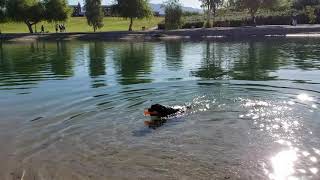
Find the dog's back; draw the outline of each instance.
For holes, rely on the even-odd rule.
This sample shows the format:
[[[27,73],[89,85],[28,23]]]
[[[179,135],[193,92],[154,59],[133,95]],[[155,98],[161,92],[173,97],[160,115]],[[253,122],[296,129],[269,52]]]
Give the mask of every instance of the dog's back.
[[[151,111],[155,111],[159,113],[159,116],[164,117],[166,117],[174,114],[180,111],[179,109],[176,109],[164,106],[159,104],[154,104],[156,105],[152,105],[150,109]]]

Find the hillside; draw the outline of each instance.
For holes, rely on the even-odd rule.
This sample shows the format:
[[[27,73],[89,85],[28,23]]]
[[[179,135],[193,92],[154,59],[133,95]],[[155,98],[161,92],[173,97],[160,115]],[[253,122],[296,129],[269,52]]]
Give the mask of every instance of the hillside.
[[[153,10],[154,11],[158,12],[162,15],[164,15],[165,14],[164,9],[161,4],[156,4],[150,3],[150,5]],[[200,9],[189,7],[182,7],[182,10],[186,12],[199,12],[199,13],[203,11]]]

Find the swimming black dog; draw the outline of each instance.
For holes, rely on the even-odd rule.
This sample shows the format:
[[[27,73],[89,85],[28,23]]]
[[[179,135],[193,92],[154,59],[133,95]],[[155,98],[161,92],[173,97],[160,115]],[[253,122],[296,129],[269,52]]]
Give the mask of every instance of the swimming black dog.
[[[159,127],[160,127],[166,123],[168,118],[171,116],[173,116],[184,111],[181,109],[177,109],[165,106],[158,104],[154,104],[149,108],[144,110],[144,115],[147,116],[147,115],[151,116],[151,120],[149,121],[145,121],[144,124],[150,128],[155,129]]]
[[[178,113],[179,112],[181,112],[181,109],[176,109],[169,107],[164,106],[159,104],[154,104],[156,105],[153,105],[149,108],[145,110],[144,114],[146,115],[155,116],[161,118],[163,118],[171,116]]]
[[[155,129],[159,127],[160,127],[166,123],[168,118],[177,114],[180,113],[184,112],[184,110],[182,109],[173,108],[164,106],[159,104],[154,104],[156,105],[153,105],[149,108],[144,110],[144,115],[150,115],[151,117],[151,121],[145,121],[145,125],[149,127],[150,128]]]

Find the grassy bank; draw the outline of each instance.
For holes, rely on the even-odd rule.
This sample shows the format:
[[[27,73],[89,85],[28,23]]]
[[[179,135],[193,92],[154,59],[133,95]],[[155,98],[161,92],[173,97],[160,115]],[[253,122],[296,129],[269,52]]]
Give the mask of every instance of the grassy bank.
[[[210,21],[214,27],[237,27],[251,25],[252,23],[252,18],[249,13],[250,12],[244,11],[239,11],[224,9],[220,9],[222,10],[218,10],[216,17],[211,17]],[[263,9],[259,10],[256,14],[257,19],[257,25],[289,25],[291,21],[291,13],[290,9],[280,9],[274,10],[267,10]],[[196,28],[201,28],[205,26],[206,21],[206,14],[190,14],[192,15],[182,16],[182,24],[181,29],[188,29],[193,27]],[[302,24],[309,24],[308,20],[305,16],[301,16],[301,11],[300,16],[297,21]],[[160,29],[164,29],[164,21],[159,25]]]
[[[111,31],[123,31],[128,30],[129,22],[129,20],[126,20],[122,18],[114,17],[108,17],[104,18],[104,26],[103,28],[98,30],[98,32]],[[93,31],[92,27],[88,26],[87,22],[85,17],[72,17],[65,23],[67,31],[68,32],[91,32]],[[0,24],[0,28],[3,34],[4,33],[25,33],[29,32],[27,26],[23,23],[15,23],[9,22],[11,23],[4,23]],[[155,18],[139,20],[135,20],[134,23],[133,29],[136,30],[140,30],[144,26],[147,28],[151,28],[157,26],[157,24],[163,20],[163,18],[159,17],[153,17]],[[46,22],[42,22],[37,25],[38,33],[40,30],[42,23],[45,27],[45,31],[54,32],[55,32],[55,23],[51,24]]]
[[[239,11],[223,10],[219,10],[216,17],[212,18],[211,22],[212,21],[214,20],[217,21],[231,21],[236,20],[251,19],[251,17],[247,11]],[[280,11],[279,10],[277,11],[259,10],[256,14],[257,17],[261,17],[278,16],[289,16],[291,15],[289,11],[288,10]],[[184,22],[190,22],[201,21],[205,21],[206,17],[206,15],[202,14],[200,15],[196,15],[184,17]]]

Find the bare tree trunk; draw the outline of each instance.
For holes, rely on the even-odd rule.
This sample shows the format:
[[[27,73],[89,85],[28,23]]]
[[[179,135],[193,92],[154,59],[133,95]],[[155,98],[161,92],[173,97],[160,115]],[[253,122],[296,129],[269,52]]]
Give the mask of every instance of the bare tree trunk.
[[[252,21],[254,26],[258,25],[256,23],[256,18],[254,14],[252,16]]]
[[[133,18],[131,16],[130,20],[129,31],[132,31],[133,22]]]
[[[211,10],[209,5],[208,4],[207,15],[207,23],[206,27],[211,28],[210,19],[211,21]]]
[[[28,27],[30,33],[33,33],[32,25],[29,21],[25,21],[25,23]]]
[[[93,28],[94,32],[96,32],[96,28],[97,29],[94,25]]]
[[[213,10],[213,15],[212,22],[212,26],[214,26],[215,22],[216,11],[216,7],[214,7]]]
[[[250,10],[250,14],[252,19],[253,26],[256,26],[256,16],[255,15],[257,11],[253,10]]]

